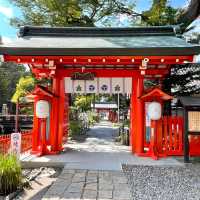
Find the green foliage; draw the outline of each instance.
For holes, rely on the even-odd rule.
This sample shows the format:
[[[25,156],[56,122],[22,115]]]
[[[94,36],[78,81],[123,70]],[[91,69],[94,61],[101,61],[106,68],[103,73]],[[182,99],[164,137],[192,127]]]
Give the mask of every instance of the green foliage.
[[[17,65],[13,63],[0,63],[0,104],[1,106],[4,102],[5,103],[9,102],[11,98],[15,91],[16,85],[20,77],[29,72],[25,72],[25,67],[21,65]]]
[[[69,128],[70,126],[69,132],[69,136],[72,137],[76,136],[81,134],[82,126],[81,122],[79,121],[70,121],[70,125]]]
[[[9,1],[22,10],[23,18],[15,18],[11,19],[11,24],[16,26],[29,24],[30,25],[37,25],[60,26],[94,26],[98,22],[108,24],[118,17],[116,17],[120,14],[122,14],[133,17],[139,15],[132,9],[135,7],[135,3],[133,1],[111,0],[66,0],[68,1],[62,0],[39,0],[35,1],[29,0],[11,0]]]
[[[21,78],[20,79],[18,84],[17,84],[15,93],[12,98],[12,102],[17,102],[17,101],[21,99],[19,98],[26,96],[28,92],[32,91],[34,87],[35,82],[34,81],[33,77],[31,76],[26,76]]]
[[[123,121],[123,126],[126,127],[130,127],[130,121],[131,120],[127,119]]]
[[[73,121],[74,119],[74,121],[78,120],[78,115],[79,113],[77,108],[72,106],[71,106],[69,110],[69,119]]]
[[[22,172],[21,167],[19,162],[14,155],[4,155],[6,156],[0,155],[0,194],[5,195],[17,190],[18,187],[22,185]]]
[[[21,108],[20,109],[20,114],[29,115],[33,115],[34,113],[33,106],[27,107],[29,106]]]
[[[173,25],[177,23],[176,21],[176,17],[177,9],[173,8],[167,4],[169,3],[168,0],[153,0],[152,6],[151,6],[150,10],[146,11],[145,11],[142,13],[144,17],[145,23],[152,26],[158,26],[169,25],[173,24]]]
[[[77,95],[75,99],[75,100],[74,104],[77,109],[83,112],[83,111],[87,111],[91,109],[91,104],[93,97],[92,95]]]
[[[98,122],[99,122],[99,117],[97,113],[91,112],[86,113],[88,114],[89,127],[90,126],[91,126]]]

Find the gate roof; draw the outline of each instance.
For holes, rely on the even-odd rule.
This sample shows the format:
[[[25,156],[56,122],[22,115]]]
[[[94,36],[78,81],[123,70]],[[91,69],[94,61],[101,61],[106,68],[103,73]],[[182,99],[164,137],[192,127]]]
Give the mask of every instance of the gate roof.
[[[102,56],[110,55],[127,56],[162,56],[195,55],[200,53],[200,47],[189,44],[181,38],[178,38],[174,27],[147,27],[125,28],[101,28],[79,27],[58,28],[40,27],[25,26],[25,27],[20,28],[19,37],[14,41],[0,45],[0,54],[5,55],[34,55],[41,56],[39,55],[54,56],[62,55],[71,56],[87,55],[93,56],[97,55]]]

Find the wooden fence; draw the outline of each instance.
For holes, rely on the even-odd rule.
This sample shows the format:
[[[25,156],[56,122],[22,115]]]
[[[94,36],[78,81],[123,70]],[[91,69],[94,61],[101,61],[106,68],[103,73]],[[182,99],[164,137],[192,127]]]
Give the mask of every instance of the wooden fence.
[[[172,156],[173,155],[178,156],[183,154],[183,119],[182,117],[172,116],[164,116],[159,122],[158,128],[159,130],[159,134],[163,135],[162,136],[162,148],[168,156]]]
[[[23,153],[31,149],[32,145],[32,130],[30,131],[24,131],[22,132],[21,147],[21,153]],[[9,134],[7,135],[1,135],[0,138],[0,154],[7,154],[9,152],[11,140],[11,135]]]

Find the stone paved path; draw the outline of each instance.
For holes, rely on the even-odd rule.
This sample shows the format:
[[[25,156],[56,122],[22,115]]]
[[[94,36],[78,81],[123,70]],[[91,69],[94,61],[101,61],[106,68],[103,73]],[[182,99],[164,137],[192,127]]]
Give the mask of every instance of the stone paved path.
[[[114,171],[105,171],[83,170],[71,170],[65,169],[60,175],[56,181],[50,188],[45,195],[42,200],[81,200],[79,199],[88,200],[131,200],[131,195],[129,187],[127,184],[127,180],[122,172]]]
[[[152,158],[140,157],[134,156],[131,152],[129,147],[114,143],[114,139],[118,132],[118,128],[113,127],[112,123],[106,122],[101,122],[90,129],[88,133],[88,137],[83,141],[70,141],[65,145],[66,151],[59,155],[48,155],[40,157],[35,157],[31,155],[23,158],[20,160],[30,163],[30,162],[41,163],[61,163],[65,165],[65,169],[77,169],[100,170],[106,170],[121,171],[121,164],[140,165],[182,165],[176,159],[168,157],[157,161],[150,159]]]

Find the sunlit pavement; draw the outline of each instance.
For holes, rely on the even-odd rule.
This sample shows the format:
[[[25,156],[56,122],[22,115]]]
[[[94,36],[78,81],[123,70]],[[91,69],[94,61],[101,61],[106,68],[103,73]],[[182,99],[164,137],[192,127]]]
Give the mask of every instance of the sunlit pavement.
[[[115,170],[120,171],[122,163],[123,164],[151,165],[183,165],[174,158],[167,158],[161,159],[157,161],[153,160],[150,158],[138,157],[131,154],[129,147],[120,145],[115,143],[114,139],[118,132],[118,128],[114,127],[112,123],[106,122],[102,122],[89,129],[88,136],[85,140],[80,142],[76,141],[70,141],[65,145],[66,151],[58,155],[54,155],[48,156],[37,157],[30,155],[23,156],[21,160],[25,161],[40,162],[44,162],[61,163],[65,165],[65,169],[76,169],[99,170]]]

